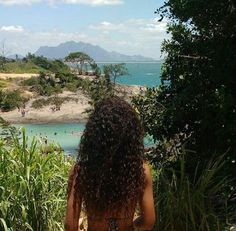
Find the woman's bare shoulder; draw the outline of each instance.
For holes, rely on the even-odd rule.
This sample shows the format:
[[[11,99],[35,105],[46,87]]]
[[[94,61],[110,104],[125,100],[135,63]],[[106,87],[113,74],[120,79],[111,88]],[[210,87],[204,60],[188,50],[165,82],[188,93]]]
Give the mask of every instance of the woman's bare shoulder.
[[[67,191],[68,197],[71,193],[72,189],[75,182],[75,179],[77,175],[77,171],[78,167],[76,164],[72,166],[69,172],[68,182],[68,186]]]
[[[143,164],[145,179],[146,183],[151,183],[152,181],[152,177],[150,165],[146,162],[143,163]]]

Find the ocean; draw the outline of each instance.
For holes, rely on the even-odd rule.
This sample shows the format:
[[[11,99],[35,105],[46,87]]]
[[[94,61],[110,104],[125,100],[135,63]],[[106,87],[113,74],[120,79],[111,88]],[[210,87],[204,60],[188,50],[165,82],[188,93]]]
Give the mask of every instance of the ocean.
[[[39,143],[44,143],[46,138],[48,143],[53,143],[62,147],[66,155],[76,155],[78,147],[85,124],[79,123],[67,123],[65,124],[22,124],[15,125],[17,128],[24,127],[29,138],[29,143],[35,135]],[[122,84],[133,85],[139,85],[143,86],[152,87],[156,86],[160,84],[160,79],[161,63],[127,63],[126,66],[130,75],[117,78],[117,82]],[[150,137],[145,137],[144,142],[146,146],[154,144]],[[101,66],[105,64],[99,64]]]
[[[129,75],[118,77],[117,80],[118,83],[129,85],[139,85],[149,87],[154,87],[160,84],[160,79],[161,67],[162,63],[160,62],[156,62],[158,63],[126,63],[126,66],[128,70],[129,74]],[[99,63],[99,67],[103,68],[101,67],[105,64]]]

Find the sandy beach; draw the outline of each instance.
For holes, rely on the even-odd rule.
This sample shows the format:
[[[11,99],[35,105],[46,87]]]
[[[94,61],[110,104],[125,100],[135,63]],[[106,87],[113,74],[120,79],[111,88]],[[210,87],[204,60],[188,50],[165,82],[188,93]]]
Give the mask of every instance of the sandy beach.
[[[0,112],[0,116],[7,121],[11,123],[19,124],[24,123],[32,124],[39,123],[65,123],[84,122],[87,120],[88,116],[87,110],[91,109],[91,105],[89,103],[89,98],[82,91],[78,90],[76,93],[68,91],[64,91],[63,93],[57,95],[58,98],[64,98],[66,97],[70,99],[64,102],[60,107],[60,110],[52,110],[52,105],[45,106],[39,109],[32,108],[32,103],[37,99],[47,99],[47,97],[32,97],[25,105],[25,113],[23,117],[22,113],[22,109],[16,109],[12,111],[8,112]],[[115,87],[116,95],[123,97],[129,101],[131,96],[139,93],[145,89],[144,87],[136,86],[130,86],[118,84]],[[1,73],[0,78],[29,78],[34,74],[7,74]]]
[[[27,79],[31,77],[35,77],[39,76],[39,74],[27,73],[20,74],[10,73],[0,73],[0,79],[6,79],[4,80],[9,79]]]
[[[25,114],[23,117],[21,110],[17,109],[9,112],[1,112],[1,117],[7,121],[11,123],[55,123],[79,122],[83,122],[87,120],[88,115],[85,111],[90,108],[88,101],[90,100],[82,94],[69,92],[66,91],[61,94],[58,94],[57,97],[70,97],[72,100],[67,101],[61,105],[60,110],[56,111],[52,111],[52,105],[46,106],[39,109],[32,108],[32,102],[36,99],[32,99],[27,102],[25,106]],[[47,98],[45,97],[38,97],[41,98]]]

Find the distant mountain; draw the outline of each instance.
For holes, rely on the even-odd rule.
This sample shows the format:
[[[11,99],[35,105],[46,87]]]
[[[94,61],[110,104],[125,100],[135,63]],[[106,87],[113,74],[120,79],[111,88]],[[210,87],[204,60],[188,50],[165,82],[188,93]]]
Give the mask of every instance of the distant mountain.
[[[19,54],[13,54],[6,57],[9,59],[22,59],[25,57]]]
[[[66,57],[69,53],[78,51],[83,52],[87,54],[91,57],[97,62],[148,62],[157,61],[153,59],[139,55],[136,55],[132,56],[121,54],[117,52],[112,51],[112,52],[107,51],[99,46],[97,46],[87,43],[70,41],[61,44],[55,47],[44,46],[39,48],[35,53],[35,55],[40,56],[44,56],[50,59],[62,59]]]

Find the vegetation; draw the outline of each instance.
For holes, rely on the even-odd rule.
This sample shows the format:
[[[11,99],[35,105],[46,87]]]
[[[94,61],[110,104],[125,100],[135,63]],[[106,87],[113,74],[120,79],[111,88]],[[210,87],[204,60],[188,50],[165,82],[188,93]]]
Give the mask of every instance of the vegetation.
[[[115,84],[117,78],[121,76],[128,75],[128,70],[125,65],[125,63],[121,63],[117,64],[108,64],[103,66],[103,70],[105,75],[107,78],[108,79],[109,77],[109,80],[113,79],[113,83]]]
[[[8,81],[4,80],[0,80],[0,90],[2,88],[6,88],[8,84]]]
[[[88,93],[91,99],[91,102],[89,102],[93,105],[97,103],[99,101],[107,97],[114,95],[114,91],[111,84],[110,83],[109,78],[106,78],[106,76],[102,76],[95,78],[90,84]]]
[[[0,70],[5,70],[5,65],[7,60],[6,60],[5,56],[1,55],[0,56]]]
[[[82,52],[72,52],[74,53],[70,53],[66,58],[65,56],[65,61],[68,62],[75,64],[78,70],[79,74],[82,74],[83,72],[83,67],[85,66],[86,68],[87,69],[87,64],[89,64],[94,63],[93,59],[88,55]],[[86,69],[86,72],[88,71]]]
[[[62,61],[57,59],[55,60],[50,60],[45,57],[41,56],[37,56],[30,54],[28,54],[25,59],[22,59],[26,62],[28,62],[30,61],[36,65],[37,66],[41,68],[46,71],[48,71],[52,73],[66,73],[70,72],[70,70],[68,66]]]
[[[226,196],[221,194],[228,182],[227,178],[220,176],[220,172],[225,166],[224,155],[214,160],[210,160],[204,167],[202,172],[197,164],[193,170],[197,176],[193,179],[189,178],[188,174],[186,171],[185,153],[181,155],[180,159],[178,162],[178,170],[171,167],[163,166],[160,169],[157,175],[155,197],[158,204],[158,213],[157,230],[170,231],[181,231],[185,230],[198,231],[220,231],[224,230],[228,217],[225,216],[227,209]],[[221,199],[222,203],[218,203]]]
[[[233,22],[235,18],[235,8],[232,1],[217,1],[189,0],[184,1],[176,0],[168,0],[161,8],[156,11],[160,16],[160,21],[164,18],[168,18],[169,22],[167,31],[171,34],[171,38],[164,41],[161,50],[167,55],[162,70],[160,87],[147,90],[145,94],[134,98],[133,102],[139,112],[146,131],[158,142],[156,147],[149,155],[149,159],[156,167],[161,166],[163,175],[159,179],[161,185],[157,195],[158,209],[160,216],[159,224],[161,230],[224,230],[228,222],[233,222],[235,211],[236,180],[235,176],[236,142],[234,141],[236,134],[236,102],[235,61],[236,48],[235,39],[236,32]],[[183,172],[180,167],[182,147],[186,148],[186,154],[183,163],[185,167]],[[224,153],[224,160],[222,166],[218,168],[221,158]],[[221,180],[226,178],[231,179],[223,185]],[[217,165],[208,165],[212,160],[216,160]],[[225,210],[221,209],[224,203],[229,207]],[[221,195],[225,195],[226,200],[222,200]],[[222,216],[229,219],[221,220]],[[208,197],[208,202],[203,199]],[[206,174],[214,174],[214,177]]]
[[[39,72],[44,70],[45,69],[41,68],[33,63],[32,61],[24,62],[19,60],[19,61],[12,60],[8,60],[5,64],[4,66],[4,70],[0,68],[1,72],[12,73],[22,74],[25,73],[35,73],[35,74],[39,73]]]
[[[63,230],[63,217],[65,212],[66,198],[66,193],[68,173],[71,166],[70,162],[65,160],[64,154],[53,151],[53,147],[51,147],[51,151],[47,155],[43,154],[43,150],[42,147],[38,148],[37,140],[33,140],[30,145],[24,131],[22,133],[22,140],[19,140],[13,133],[12,138],[12,143],[7,145],[5,141],[1,137],[0,142],[0,180],[1,184],[0,191],[0,229],[5,231],[12,230],[16,231],[29,230],[39,231],[48,230]]]
[[[10,111],[14,109],[23,105],[27,100],[27,99],[22,97],[20,92],[19,90],[7,91],[0,90],[0,110],[5,112]]]
[[[235,222],[235,214],[236,180],[235,175],[236,153],[236,81],[235,77],[236,67],[236,48],[235,5],[232,0],[227,1],[223,0],[214,1],[210,0],[168,0],[156,12],[160,17],[160,21],[168,17],[168,33],[172,36],[163,42],[162,51],[167,55],[163,66],[160,87],[149,89],[143,94],[133,98],[133,103],[139,113],[146,131],[157,142],[155,147],[147,154],[147,158],[153,164],[155,198],[158,212],[156,228],[160,230],[181,231],[218,231],[227,230],[229,224]],[[12,144],[6,144],[7,140],[0,139],[0,180],[1,184],[0,191],[0,228],[19,230],[29,229],[36,230],[55,230],[62,228],[61,224],[65,202],[63,191],[69,164],[64,161],[62,156],[50,153],[46,156],[42,155],[42,149],[36,149],[35,140],[29,148],[23,132],[23,139],[22,143],[14,136]],[[91,69],[95,71],[97,77],[92,81],[81,80],[70,72],[68,68],[60,61],[50,61],[43,57],[36,57],[30,54],[22,61],[31,65],[35,65],[44,71],[38,79],[32,78],[23,82],[39,94],[48,96],[66,89],[75,90],[81,88],[90,96],[92,105],[108,95],[114,95],[112,81],[115,83],[118,77],[127,74],[127,70],[123,64],[104,65],[104,75],[89,56],[81,52],[76,52],[66,56],[66,61],[76,64],[80,74],[86,72],[85,63],[91,64]],[[34,102],[34,108],[51,103],[60,105],[61,101],[52,97],[47,100],[39,100]],[[0,92],[0,103],[6,108],[15,96],[6,97],[7,93]],[[0,68],[7,68],[8,62],[5,58],[1,57],[0,62]]]
[[[86,80],[84,80],[71,73],[63,73],[59,72],[55,74],[47,74],[43,72],[41,72],[39,76],[40,77],[31,77],[30,79],[24,80],[22,84],[26,86],[30,86],[31,91],[37,92],[39,95],[46,96],[50,96],[54,94],[60,93],[64,90],[67,90],[75,92],[76,91],[80,88],[86,88]]]
[[[39,72],[55,73],[59,72],[66,73],[70,72],[70,69],[63,61],[59,60],[49,60],[45,57],[41,56],[36,56],[32,54],[29,53],[26,57],[21,60],[19,59],[9,59],[2,57],[0,57],[0,70],[1,72],[12,73],[20,73],[18,74],[25,73],[41,73]]]
[[[54,97],[50,97],[46,99],[44,98],[34,100],[32,104],[32,107],[37,109],[41,108],[45,106],[51,105],[55,105],[56,108],[60,108],[63,103],[70,100],[78,101],[78,99],[76,98],[66,97],[62,97],[52,96]]]

